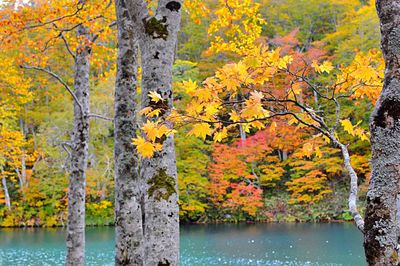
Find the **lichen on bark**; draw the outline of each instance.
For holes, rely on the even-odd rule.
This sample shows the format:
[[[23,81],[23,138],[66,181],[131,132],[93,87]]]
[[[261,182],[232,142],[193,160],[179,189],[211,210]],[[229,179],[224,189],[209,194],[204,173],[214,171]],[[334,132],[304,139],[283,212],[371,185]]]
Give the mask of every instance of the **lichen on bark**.
[[[149,197],[154,197],[158,202],[162,199],[166,200],[167,201],[171,196],[172,195],[176,193],[175,186],[176,188],[176,183],[174,177],[171,176],[167,174],[166,169],[159,169],[156,173],[147,183],[149,185],[148,194]]]
[[[365,218],[364,245],[366,257],[368,265],[399,265],[399,255],[400,235],[398,213],[397,209],[399,200],[400,186],[400,117],[400,64],[399,60],[400,46],[400,0],[377,0],[376,5],[381,24],[381,46],[386,66],[383,88],[371,117],[370,125],[372,154],[371,164],[372,168],[371,179],[367,195],[367,201]]]

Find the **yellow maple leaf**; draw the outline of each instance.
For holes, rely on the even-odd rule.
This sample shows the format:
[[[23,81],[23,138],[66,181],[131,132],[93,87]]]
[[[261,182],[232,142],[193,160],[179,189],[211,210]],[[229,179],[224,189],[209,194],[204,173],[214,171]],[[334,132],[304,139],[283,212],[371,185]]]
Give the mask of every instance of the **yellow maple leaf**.
[[[159,143],[155,143],[154,146],[155,150],[158,151],[162,151],[163,147],[163,145]]]
[[[186,93],[190,94],[190,95],[195,91],[196,91],[198,87],[196,82],[195,82],[190,79],[187,81],[183,81],[181,84],[181,86],[185,89]]]
[[[255,122],[254,120],[251,124],[251,126],[258,129],[262,129],[265,128],[265,124],[264,124],[261,122],[257,120]]]
[[[170,130],[166,125],[162,125],[158,127],[158,133],[157,137],[160,138],[164,136],[168,136],[176,132],[176,130]]]
[[[159,101],[163,101],[162,96],[160,94],[155,91],[150,91],[152,92],[149,92],[148,96],[149,96],[152,102],[158,103]]]
[[[214,136],[214,142],[220,142],[225,138],[227,137],[227,128],[223,128],[222,130],[215,133]]]
[[[146,121],[142,128],[147,137],[151,142],[156,142],[154,141],[158,138],[162,138],[165,135],[170,131],[168,127],[164,125],[160,125],[159,122],[156,122]]]
[[[148,120],[143,126],[142,129],[150,141],[154,142],[158,135],[158,123],[154,122],[152,122]]]
[[[215,115],[218,111],[220,107],[220,104],[217,102],[213,102],[209,103],[205,108],[205,111],[207,116],[211,116]]]
[[[316,60],[314,60],[311,66],[319,73],[324,73],[322,72],[330,73],[334,68],[332,62],[326,60],[320,65],[319,66]]]
[[[146,115],[153,111],[153,108],[151,107],[146,107],[142,109],[139,113],[141,115]]]
[[[188,134],[189,135],[193,135],[199,137],[201,137],[204,141],[206,137],[207,136],[211,136],[212,132],[212,130],[209,124],[205,123],[197,123],[199,124],[195,124],[192,129]]]
[[[342,126],[343,126],[344,130],[353,136],[355,136],[355,133],[354,128],[350,120],[346,119],[340,121]]]
[[[230,120],[234,122],[237,122],[241,120],[240,117],[236,111],[232,110],[229,114],[230,116]]]
[[[153,110],[147,114],[147,117],[158,117],[161,113],[161,109],[155,109]]]
[[[132,140],[132,144],[135,145],[138,152],[142,157],[151,158],[154,154],[155,149],[152,143],[151,143],[147,141],[143,138],[139,136],[140,137],[134,138]]]
[[[208,89],[199,89],[195,92],[195,96],[197,96],[200,101],[202,101],[206,102],[212,99],[212,94],[210,90]]]
[[[279,60],[279,62],[278,67],[281,68],[287,68],[287,67],[293,60],[294,59],[290,56],[285,56]]]

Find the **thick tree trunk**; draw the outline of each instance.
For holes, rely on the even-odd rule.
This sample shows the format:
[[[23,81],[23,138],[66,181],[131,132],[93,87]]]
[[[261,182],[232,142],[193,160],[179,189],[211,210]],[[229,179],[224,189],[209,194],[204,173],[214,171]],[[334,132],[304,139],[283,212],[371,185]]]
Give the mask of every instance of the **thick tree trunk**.
[[[125,2],[127,0],[115,0],[118,25],[118,51],[117,72],[115,92],[115,118],[114,125],[115,147],[114,153],[115,157],[115,188],[116,244],[115,265],[144,265],[143,229],[142,220],[142,196],[140,188],[138,168],[138,155],[132,141],[136,134],[138,128],[136,118],[137,105],[136,103],[137,73],[137,44],[133,33],[132,24]]]
[[[176,162],[173,136],[158,140],[163,146],[163,150],[155,155],[152,159],[145,159],[141,161],[140,174],[141,185],[144,192],[142,209],[144,233],[144,257],[146,266],[169,265],[179,265],[179,211],[178,204]],[[163,105],[164,111],[161,120],[169,114],[173,104],[172,83],[172,68],[178,32],[180,27],[182,1],[175,1],[159,0],[154,16],[149,15],[146,2],[142,0],[127,1],[130,14],[134,23],[135,31],[138,33],[142,63],[142,109],[155,103],[150,102],[148,95],[149,91],[157,91],[164,99]]]
[[[161,265],[179,265],[179,216],[176,160],[173,135],[159,141],[163,144],[163,150],[150,159],[143,159],[141,167],[141,177],[146,192],[144,213],[145,217],[145,232],[146,244],[145,248],[146,264],[150,266]],[[152,105],[147,94],[151,91],[157,91],[163,98],[168,108],[163,116],[167,116],[173,105],[172,80],[172,69],[176,44],[180,23],[180,2],[160,0],[155,17],[145,20],[145,30],[141,44],[143,74],[142,83],[142,109]],[[151,26],[158,23],[160,32],[154,32]]]
[[[398,251],[400,235],[397,210],[400,179],[400,77],[400,64],[399,60],[400,52],[400,0],[377,0],[376,5],[381,24],[382,41],[381,45],[386,65],[384,87],[371,118],[370,124],[372,151],[372,175],[367,198],[367,204],[365,218],[365,237],[364,244],[367,261],[369,265],[399,265]]]
[[[10,211],[11,209],[11,202],[8,190],[6,179],[5,177],[2,177],[2,184],[4,195],[5,200],[5,204],[8,210]]]
[[[91,48],[86,45],[83,39],[77,50],[75,61],[74,93],[78,101],[74,103],[74,127],[72,139],[71,166],[71,170],[69,178],[68,209],[67,236],[67,252],[66,265],[75,266],[79,266],[84,265],[85,237],[85,212],[86,178],[86,173],[88,158],[89,130],[89,69],[90,71],[89,58]],[[77,30],[77,35],[78,39],[82,38],[84,39],[89,37],[88,29],[83,26],[79,26]]]

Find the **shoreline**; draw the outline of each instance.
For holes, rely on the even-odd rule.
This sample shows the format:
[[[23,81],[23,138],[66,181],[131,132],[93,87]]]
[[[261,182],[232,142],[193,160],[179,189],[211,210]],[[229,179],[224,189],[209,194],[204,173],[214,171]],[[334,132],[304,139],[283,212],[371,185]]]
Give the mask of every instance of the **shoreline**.
[[[178,224],[183,225],[221,225],[230,224],[234,225],[247,224],[247,225],[254,224],[342,224],[346,223],[350,224],[354,224],[354,222],[352,221],[340,220],[331,220],[327,221],[317,221],[295,222],[275,222],[257,221],[253,221],[231,222],[217,222],[219,221],[203,223],[199,222],[181,222]],[[61,228],[66,228],[66,226],[52,226],[51,227],[47,226],[18,226],[4,227],[0,226],[0,230],[3,229],[38,229]],[[86,225],[85,229],[86,228],[107,227],[113,227],[116,225],[112,224],[106,224],[102,225]]]

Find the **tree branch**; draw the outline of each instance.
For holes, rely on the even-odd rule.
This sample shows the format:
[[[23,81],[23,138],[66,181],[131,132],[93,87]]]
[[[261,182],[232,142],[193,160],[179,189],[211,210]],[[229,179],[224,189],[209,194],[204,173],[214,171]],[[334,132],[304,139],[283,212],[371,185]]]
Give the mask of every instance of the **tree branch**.
[[[108,121],[114,121],[112,120],[114,119],[110,118],[97,114],[89,114],[89,118],[96,118]]]
[[[76,56],[75,55],[70,48],[70,47],[67,40],[66,39],[63,33],[65,32],[61,31],[60,32],[58,36],[59,37],[62,39],[69,54],[73,57],[74,61],[76,60]],[[53,25],[58,31],[58,25],[57,27],[56,23],[53,23]]]
[[[350,190],[348,202],[349,209],[358,229],[362,232],[364,232],[364,221],[357,208],[358,190],[358,177],[351,163],[350,157],[347,146],[343,144],[333,136],[331,136],[331,139],[341,150],[345,167],[349,174],[350,178]]]
[[[72,17],[78,14],[84,7],[84,4],[86,3],[81,3],[77,5],[77,9],[74,13],[65,15],[48,21],[42,23],[31,25],[26,26],[23,28],[21,29],[26,30],[27,30],[36,28],[51,24],[58,21],[63,20],[63,19]]]
[[[46,73],[56,79],[59,83],[63,85],[73,98],[74,100],[81,110],[83,113],[83,108],[77,97],[72,90],[64,80],[59,76],[50,70],[48,69],[34,66],[20,65],[21,68],[27,69],[31,69]]]
[[[71,145],[69,142],[64,142],[59,145],[66,151],[66,152],[68,156],[67,157],[63,166],[64,169],[67,169],[68,165],[67,167],[68,162],[72,155],[71,156],[71,151],[67,148],[72,146]]]

